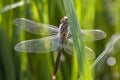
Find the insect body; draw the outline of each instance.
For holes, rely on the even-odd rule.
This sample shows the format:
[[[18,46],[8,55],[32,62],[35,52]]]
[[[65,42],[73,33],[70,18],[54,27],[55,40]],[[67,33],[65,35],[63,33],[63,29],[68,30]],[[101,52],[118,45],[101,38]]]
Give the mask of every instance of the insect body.
[[[46,24],[37,23],[27,19],[22,18],[18,18],[14,20],[14,24],[19,27],[31,33],[38,35],[53,35],[48,37],[38,39],[34,39],[23,41],[19,43],[15,46],[15,50],[20,52],[37,53],[46,53],[51,51],[58,50],[58,52],[55,66],[54,68],[53,79],[55,79],[58,68],[59,63],[60,61],[60,57],[62,53],[62,49],[64,48],[64,49],[68,54],[72,54],[73,52],[73,43],[72,38],[69,37],[70,33],[68,23],[68,18],[69,17],[65,16],[61,19],[61,23],[58,29],[57,27],[56,27],[52,25]],[[105,38],[106,36],[105,32],[104,32],[100,30],[81,30],[84,40],[92,41],[93,40],[99,40]],[[85,51],[87,51],[93,53],[91,49],[87,47],[85,47]],[[95,56],[92,54],[89,54],[94,56],[91,57],[93,57]]]

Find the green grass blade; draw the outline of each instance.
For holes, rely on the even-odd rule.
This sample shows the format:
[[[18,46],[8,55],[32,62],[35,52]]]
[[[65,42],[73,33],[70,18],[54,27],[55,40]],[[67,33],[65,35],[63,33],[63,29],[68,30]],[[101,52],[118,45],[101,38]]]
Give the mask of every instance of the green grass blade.
[[[92,80],[90,71],[88,66],[88,62],[84,54],[84,43],[82,38],[79,24],[77,18],[75,10],[73,3],[73,1],[71,0],[63,0],[65,7],[66,11],[68,11],[68,15],[69,19],[70,27],[71,32],[74,44],[76,54],[78,63],[79,72],[81,76],[80,77],[81,80]],[[78,37],[79,36],[81,37]]]
[[[25,4],[24,3],[22,0],[21,2],[17,2],[13,4],[5,6],[4,7],[0,9],[0,13],[3,13],[15,8],[19,7]]]
[[[12,57],[11,53],[12,54],[10,51],[10,47],[6,47],[9,46],[10,46],[10,42],[9,42],[7,37],[5,33],[4,34],[4,30],[0,28],[0,45],[1,43],[0,48],[1,46],[0,51],[0,60],[1,70],[0,70],[2,73],[2,79],[0,77],[0,80],[11,80],[15,80],[15,76],[16,78],[15,74],[15,70],[14,67],[15,69]]]
[[[110,54],[110,53],[114,47],[116,43],[118,40],[119,38],[120,40],[120,35],[113,35],[110,40],[107,44],[105,49],[97,58],[93,63],[91,66],[91,69],[95,68],[94,67],[99,65],[99,70],[101,66],[100,66],[106,59]]]

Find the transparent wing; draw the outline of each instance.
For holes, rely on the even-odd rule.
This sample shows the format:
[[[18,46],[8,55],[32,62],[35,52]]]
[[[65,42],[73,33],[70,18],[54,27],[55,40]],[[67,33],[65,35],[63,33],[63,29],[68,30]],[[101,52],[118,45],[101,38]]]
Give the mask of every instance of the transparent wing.
[[[57,48],[58,50],[59,44],[59,37],[57,36],[51,36],[49,37],[37,39],[35,39],[23,41],[19,43],[15,46],[15,50],[21,52],[35,53],[44,53],[56,50]]]
[[[63,45],[65,52],[66,52],[71,55],[74,53],[73,50],[73,43],[72,39],[68,39],[66,43]],[[85,50],[86,56],[88,56],[90,60],[92,60],[96,57],[94,51],[91,49],[85,46]]]
[[[31,33],[38,35],[53,35],[58,33],[58,28],[52,25],[47,24],[43,24],[32,21],[24,18],[18,18],[14,20],[14,24],[19,27]]]
[[[105,32],[101,30],[81,30],[82,32],[82,36],[85,41],[89,41],[100,40],[106,37],[107,36]]]

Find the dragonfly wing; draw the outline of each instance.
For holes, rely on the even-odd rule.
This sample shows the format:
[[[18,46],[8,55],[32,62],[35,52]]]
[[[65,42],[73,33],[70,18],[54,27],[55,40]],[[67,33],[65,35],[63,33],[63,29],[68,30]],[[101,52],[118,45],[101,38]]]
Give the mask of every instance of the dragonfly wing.
[[[100,40],[106,37],[107,36],[105,32],[101,30],[81,30],[82,32],[82,36],[85,41],[89,41]]]
[[[75,52],[74,51],[73,48],[74,50],[73,45],[74,47],[72,39],[68,39],[66,43],[64,44],[66,45],[63,45],[65,52],[66,52],[71,55]],[[94,51],[86,46],[85,47],[85,52],[86,56],[88,56],[90,60],[94,59],[95,58],[95,54]]]
[[[56,50],[57,48],[58,50],[59,44],[59,37],[57,36],[51,36],[49,37],[37,39],[35,39],[23,41],[19,43],[15,46],[15,50],[21,52],[35,53],[45,53]]]
[[[49,35],[54,34],[52,35],[57,34],[59,29],[56,27],[52,25],[47,24],[43,24],[32,21],[24,18],[18,18],[14,20],[14,24],[19,27],[31,33],[38,35]]]

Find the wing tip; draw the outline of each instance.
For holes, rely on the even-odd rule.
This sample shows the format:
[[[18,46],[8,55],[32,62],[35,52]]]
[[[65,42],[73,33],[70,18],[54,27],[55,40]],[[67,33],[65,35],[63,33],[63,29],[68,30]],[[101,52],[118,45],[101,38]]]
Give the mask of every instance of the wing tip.
[[[100,39],[103,39],[107,37],[107,35],[104,31],[100,30],[99,30],[103,35],[101,36],[104,36]]]
[[[19,48],[19,43],[15,45],[14,48],[15,51],[21,52]]]
[[[25,18],[15,18],[13,21],[13,22],[16,26],[18,24],[20,20],[25,20]]]

